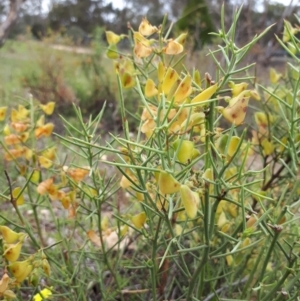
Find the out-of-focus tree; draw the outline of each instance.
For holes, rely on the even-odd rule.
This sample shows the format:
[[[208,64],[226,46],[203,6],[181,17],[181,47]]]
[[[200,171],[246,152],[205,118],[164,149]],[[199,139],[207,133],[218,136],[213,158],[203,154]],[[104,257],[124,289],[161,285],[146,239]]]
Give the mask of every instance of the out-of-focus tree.
[[[103,0],[67,0],[63,1],[58,1],[53,3],[52,8],[48,16],[49,24],[52,29],[57,30],[63,27],[77,26],[86,32],[90,33],[98,26],[103,26],[107,23],[114,13],[113,7],[111,3],[106,4]]]
[[[212,36],[208,34],[215,30],[214,22],[210,13],[209,9],[205,0],[188,0],[186,5],[180,18],[177,22],[177,28],[181,31],[188,31],[194,42],[194,49],[199,49],[212,40]]]
[[[9,33],[13,25],[16,23],[21,6],[25,0],[11,0],[9,1],[4,1],[1,3],[0,10],[5,13],[7,10],[7,14],[4,21],[0,24],[0,46],[3,45],[3,44]]]
[[[118,33],[125,33],[127,30],[126,25],[128,21],[133,28],[137,28],[141,21],[143,17],[147,17],[150,23],[157,25],[161,23],[163,19],[165,14],[169,12],[169,6],[162,0],[126,0],[123,8],[115,7],[114,14],[110,16],[112,17],[107,24],[108,28]],[[173,0],[170,1],[173,2]]]

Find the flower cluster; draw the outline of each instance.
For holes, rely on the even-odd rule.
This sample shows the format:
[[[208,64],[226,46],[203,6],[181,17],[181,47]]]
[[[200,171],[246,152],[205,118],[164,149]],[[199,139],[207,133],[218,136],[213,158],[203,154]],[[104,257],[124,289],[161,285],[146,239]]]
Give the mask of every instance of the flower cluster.
[[[0,297],[3,297],[8,300],[16,298],[15,293],[11,290],[17,286],[26,279],[33,283],[35,282],[35,278],[39,275],[41,269],[48,276],[50,276],[50,266],[48,261],[46,257],[43,252],[40,255],[39,253],[31,255],[23,260],[20,260],[22,246],[27,236],[25,233],[12,231],[9,227],[2,225],[0,227],[0,231],[2,235],[4,251],[3,256],[7,263],[8,263],[6,267],[13,277],[12,279],[6,271],[0,281]]]

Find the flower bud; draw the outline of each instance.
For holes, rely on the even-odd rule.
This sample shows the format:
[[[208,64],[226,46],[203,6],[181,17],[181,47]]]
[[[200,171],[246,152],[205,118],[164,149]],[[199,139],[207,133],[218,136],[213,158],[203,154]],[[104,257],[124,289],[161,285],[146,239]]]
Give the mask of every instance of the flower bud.
[[[47,276],[50,276],[51,272],[50,264],[49,263],[47,259],[43,259],[42,262],[42,267],[44,271]]]
[[[4,293],[7,289],[8,287],[9,279],[10,279],[7,273],[5,273],[2,277],[0,281],[0,295]]]

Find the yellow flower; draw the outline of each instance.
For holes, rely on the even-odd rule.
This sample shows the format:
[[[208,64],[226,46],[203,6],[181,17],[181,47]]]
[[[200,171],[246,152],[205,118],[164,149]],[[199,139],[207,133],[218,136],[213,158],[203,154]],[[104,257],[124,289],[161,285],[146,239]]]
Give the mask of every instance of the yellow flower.
[[[43,105],[41,104],[40,106],[43,111],[48,115],[52,115],[53,112],[55,107],[55,102],[48,102],[47,104]]]
[[[35,137],[38,139],[43,136],[47,137],[51,135],[54,127],[54,124],[52,123],[48,123],[40,127],[37,127],[35,130]]]
[[[47,298],[50,297],[52,294],[51,290],[46,288],[44,289],[35,295],[34,294],[33,300],[36,301],[41,301],[45,299],[49,299]]]
[[[7,107],[0,107],[0,121],[3,121],[4,120],[6,115]]]

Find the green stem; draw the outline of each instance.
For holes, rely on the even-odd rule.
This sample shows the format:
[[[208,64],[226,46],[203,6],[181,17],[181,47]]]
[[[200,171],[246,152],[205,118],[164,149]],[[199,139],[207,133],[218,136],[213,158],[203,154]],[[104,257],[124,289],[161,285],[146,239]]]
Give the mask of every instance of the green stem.
[[[260,273],[260,278],[259,276],[258,282],[261,282],[264,276],[267,266],[270,261],[271,255],[273,251],[277,240],[279,236],[280,232],[275,230],[273,238],[270,246],[267,253]],[[258,293],[258,299],[259,299],[261,291],[261,289]]]
[[[43,237],[42,232],[38,215],[37,210],[37,206],[39,206],[35,203],[34,202],[31,194],[31,190],[29,186],[27,186],[27,190],[28,196],[31,202],[32,206],[31,206],[33,211],[35,222],[37,228],[37,232],[41,242],[42,247],[45,247],[46,245]]]
[[[290,262],[286,271],[282,277],[271,290],[261,301],[267,301],[272,300],[273,295],[277,293],[282,287],[283,284],[289,275],[292,273],[291,268],[292,268],[294,264],[297,259],[296,255]]]

